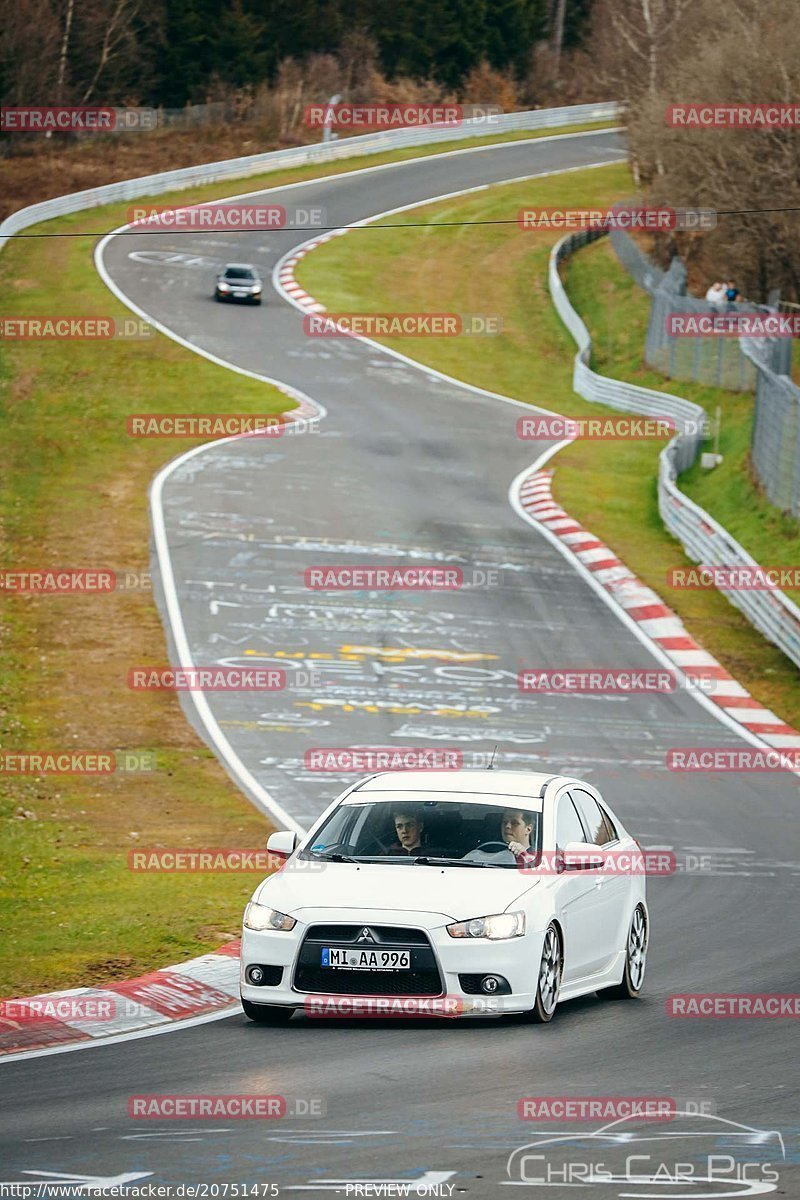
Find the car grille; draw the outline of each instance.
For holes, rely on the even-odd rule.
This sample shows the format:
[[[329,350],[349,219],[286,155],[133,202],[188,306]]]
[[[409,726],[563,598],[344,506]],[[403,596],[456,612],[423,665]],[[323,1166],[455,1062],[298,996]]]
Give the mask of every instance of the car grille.
[[[434,954],[426,934],[421,930],[368,924],[374,939],[374,943],[358,943],[357,939],[367,924],[356,925],[317,925],[310,927],[300,949],[294,979],[294,987],[299,991],[341,995],[380,996],[441,996],[444,990]],[[392,972],[341,970],[320,967],[321,947],[333,944],[357,944],[408,948],[411,952],[411,970]]]
[[[328,943],[332,941],[343,944],[356,943],[363,929],[369,928],[376,943],[380,945],[408,946],[415,945],[428,946],[429,942],[425,932],[419,929],[377,925],[365,922],[360,924],[323,924],[310,926],[306,936],[307,940]]]

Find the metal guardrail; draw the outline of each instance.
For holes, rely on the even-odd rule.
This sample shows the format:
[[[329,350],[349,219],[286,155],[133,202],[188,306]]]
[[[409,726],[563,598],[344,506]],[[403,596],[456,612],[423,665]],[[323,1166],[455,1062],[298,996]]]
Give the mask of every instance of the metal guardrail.
[[[42,221],[99,206],[187,188],[315,163],[322,163],[364,155],[373,155],[396,149],[517,131],[528,131],[615,119],[621,114],[621,107],[616,101],[510,113],[466,120],[459,124],[390,130],[221,161],[140,177],[65,195],[29,206],[10,215],[0,225],[0,249],[9,237]]]
[[[757,562],[714,518],[680,491],[676,483],[677,476],[694,463],[704,436],[706,414],[700,407],[684,399],[600,375],[590,368],[591,338],[585,325],[569,301],[558,270],[562,260],[587,243],[605,235],[605,230],[586,230],[571,234],[560,240],[551,253],[549,264],[549,288],[556,310],[579,347],[574,362],[573,389],[589,402],[606,404],[610,407],[656,417],[672,417],[678,432],[659,456],[658,491],[659,512],[666,527],[681,543],[689,558],[705,566],[758,567]],[[740,609],[755,628],[782,650],[795,665],[800,666],[800,609],[781,590],[748,591],[719,588],[730,602]]]

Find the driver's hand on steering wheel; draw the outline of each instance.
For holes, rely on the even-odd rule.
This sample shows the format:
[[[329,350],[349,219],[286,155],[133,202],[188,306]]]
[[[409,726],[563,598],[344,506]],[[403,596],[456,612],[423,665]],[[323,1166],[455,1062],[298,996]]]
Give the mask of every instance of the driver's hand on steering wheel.
[[[526,853],[530,848],[525,847],[520,843],[516,841],[512,841],[507,844],[508,850],[517,857],[519,857]]]

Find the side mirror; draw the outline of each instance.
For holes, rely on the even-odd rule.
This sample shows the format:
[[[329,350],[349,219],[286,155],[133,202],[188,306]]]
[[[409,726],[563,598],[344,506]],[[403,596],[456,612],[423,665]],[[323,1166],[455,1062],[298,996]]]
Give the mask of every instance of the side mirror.
[[[598,845],[577,841],[568,843],[563,852],[563,871],[595,870],[602,868],[605,862],[605,853]]]
[[[270,835],[267,842],[267,850],[272,854],[285,860],[292,854],[297,844],[298,838],[296,833],[292,831],[279,831]]]

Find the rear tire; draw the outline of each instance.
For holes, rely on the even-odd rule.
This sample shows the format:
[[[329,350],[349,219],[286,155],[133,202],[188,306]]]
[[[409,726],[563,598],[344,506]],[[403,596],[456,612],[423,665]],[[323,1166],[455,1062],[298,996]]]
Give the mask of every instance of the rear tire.
[[[522,1015],[526,1022],[538,1024],[551,1022],[557,1006],[563,972],[563,949],[560,935],[556,923],[551,923],[545,932],[542,955],[537,981],[536,1000],[533,1008]]]
[[[246,1016],[253,1022],[273,1026],[287,1024],[294,1012],[293,1008],[285,1006],[270,1005],[253,1003],[241,997],[241,1005]]]
[[[646,959],[649,936],[647,917],[642,905],[638,903],[632,918],[626,949],[625,969],[621,983],[601,990],[597,995],[610,999],[633,999],[639,996],[643,987],[646,969]]]

